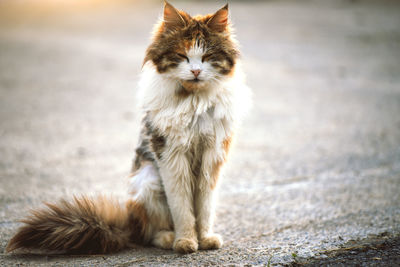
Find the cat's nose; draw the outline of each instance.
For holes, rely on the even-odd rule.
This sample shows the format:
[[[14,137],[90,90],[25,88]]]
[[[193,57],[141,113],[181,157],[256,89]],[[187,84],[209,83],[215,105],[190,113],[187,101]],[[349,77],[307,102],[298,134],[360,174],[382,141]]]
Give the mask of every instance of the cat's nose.
[[[191,71],[195,77],[196,78],[200,75],[201,71],[200,69],[193,69],[195,70],[191,70]]]

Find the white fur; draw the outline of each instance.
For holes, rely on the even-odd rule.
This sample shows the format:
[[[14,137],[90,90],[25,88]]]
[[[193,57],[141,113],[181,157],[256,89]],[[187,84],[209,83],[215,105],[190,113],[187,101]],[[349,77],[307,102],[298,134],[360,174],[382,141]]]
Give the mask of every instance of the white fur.
[[[129,193],[133,195],[134,200],[138,201],[142,203],[144,202],[148,202],[146,198],[150,196],[152,192],[162,192],[163,190],[161,185],[159,181],[160,179],[158,173],[155,169],[153,165],[149,164],[141,168],[139,172],[134,176],[130,178],[129,189]]]
[[[241,119],[242,115],[247,111],[250,103],[250,96],[248,87],[244,84],[244,76],[240,68],[240,63],[235,68],[235,74],[231,77],[210,82],[210,88],[190,95],[183,100],[176,97],[175,92],[179,89],[180,85],[175,74],[159,74],[150,61],[144,65],[142,76],[139,85],[139,92],[138,96],[141,109],[152,112],[153,118],[153,123],[164,133],[170,137],[174,137],[179,144],[184,145],[190,143],[194,136],[200,133],[207,133],[207,126],[212,125],[218,141],[221,141],[231,133],[236,125]],[[213,109],[213,114],[207,113],[208,109]],[[197,132],[193,131],[193,127],[199,127]],[[199,117],[202,122],[198,125]]]
[[[154,233],[149,233],[150,236],[157,234],[158,231],[165,229],[171,229],[172,221],[161,180],[158,172],[153,165],[150,163],[140,169],[134,176],[130,178],[129,185],[129,192],[132,196],[132,199],[137,202],[143,204],[146,210],[150,223],[148,227],[150,232],[154,231]]]
[[[215,196],[210,175],[215,164],[222,161],[226,157],[222,142],[232,136],[234,129],[249,106],[250,102],[249,90],[244,81],[244,77],[239,62],[235,67],[235,73],[228,77],[223,77],[216,72],[208,62],[201,62],[201,58],[204,52],[202,48],[196,46],[188,52],[189,62],[184,61],[176,68],[164,74],[159,74],[151,61],[145,64],[139,85],[139,91],[138,96],[142,110],[149,113],[151,122],[166,139],[166,144],[156,170],[153,165],[144,166],[133,179],[131,183],[131,192],[136,192],[134,198],[142,202],[146,202],[145,206],[155,214],[159,208],[165,216],[165,210],[169,209],[167,220],[172,215],[175,231],[175,244],[188,239],[196,243],[211,236],[221,244],[221,238],[212,235],[212,226],[214,210],[214,200]],[[192,146],[200,142],[200,136],[209,136],[213,143],[208,145],[202,157],[201,177],[192,177],[191,165],[186,154]],[[180,80],[194,79],[192,69],[201,69],[199,77],[206,89],[194,92],[183,98],[176,95],[177,90],[181,89]],[[159,204],[162,199],[154,197],[154,193],[160,190],[161,182],[164,187],[168,206],[164,203]],[[154,240],[154,244],[160,244],[159,238],[157,234]]]

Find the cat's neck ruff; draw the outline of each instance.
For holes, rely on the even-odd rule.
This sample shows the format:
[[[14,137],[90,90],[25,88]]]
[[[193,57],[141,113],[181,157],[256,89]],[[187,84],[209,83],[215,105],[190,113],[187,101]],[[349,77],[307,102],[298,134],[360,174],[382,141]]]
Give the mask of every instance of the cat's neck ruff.
[[[188,93],[183,96],[179,92],[182,88],[180,82],[163,74],[159,74],[154,66],[151,62],[147,62],[144,66],[139,84],[138,96],[139,106],[144,112],[160,113],[161,112],[169,115],[178,117],[183,115],[188,116],[197,116],[205,112],[210,108],[214,108],[214,118],[219,119],[224,117],[229,120],[235,121],[239,120],[246,111],[250,105],[250,92],[244,81],[244,76],[241,70],[239,61],[236,67],[234,75],[217,82],[210,83],[208,88],[193,92]]]

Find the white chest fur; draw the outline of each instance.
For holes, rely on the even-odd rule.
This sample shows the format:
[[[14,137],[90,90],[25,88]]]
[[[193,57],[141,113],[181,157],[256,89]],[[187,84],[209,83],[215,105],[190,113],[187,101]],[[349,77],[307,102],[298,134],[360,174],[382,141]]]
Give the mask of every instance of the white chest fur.
[[[150,113],[152,124],[159,129],[161,133],[174,143],[174,146],[190,146],[190,144],[201,136],[209,137],[215,140],[215,144],[220,144],[223,140],[231,135],[236,123],[240,118],[243,111],[239,109],[247,106],[248,100],[247,87],[244,83],[242,78],[238,79],[242,75],[237,75],[219,83],[215,83],[213,87],[182,97],[177,96],[176,93],[180,86],[179,82],[175,81],[157,73],[154,67],[150,64],[145,64],[139,86],[139,92],[138,97],[141,103],[140,108],[144,111]]]

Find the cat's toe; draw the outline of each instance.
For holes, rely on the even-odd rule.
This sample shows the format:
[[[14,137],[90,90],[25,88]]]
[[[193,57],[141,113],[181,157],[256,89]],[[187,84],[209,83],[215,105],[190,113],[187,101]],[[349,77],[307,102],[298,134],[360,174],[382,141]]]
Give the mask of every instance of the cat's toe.
[[[196,240],[185,238],[181,238],[179,239],[178,239],[174,242],[173,249],[178,252],[183,254],[192,253],[198,250],[198,244]]]
[[[220,235],[216,234],[212,234],[202,238],[199,242],[199,248],[203,250],[218,249],[222,247],[223,243],[222,237]]]

